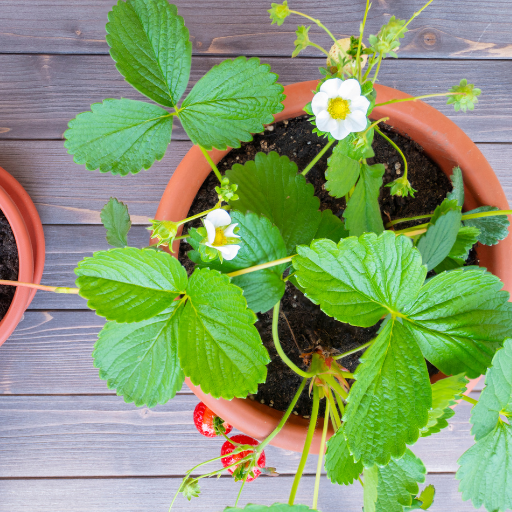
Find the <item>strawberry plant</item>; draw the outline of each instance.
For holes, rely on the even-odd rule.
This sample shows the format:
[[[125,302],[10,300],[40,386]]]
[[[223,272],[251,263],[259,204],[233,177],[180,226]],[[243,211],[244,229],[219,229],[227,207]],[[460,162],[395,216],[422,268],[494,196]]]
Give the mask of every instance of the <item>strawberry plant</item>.
[[[508,236],[509,213],[490,205],[464,213],[464,169],[453,169],[453,189],[431,214],[383,221],[378,201],[385,167],[381,164],[370,165],[373,137],[383,137],[403,158],[403,175],[390,184],[390,193],[405,199],[416,194],[403,152],[378,126],[388,119],[369,120],[374,106],[444,95],[457,111],[472,110],[481,91],[463,80],[447,92],[377,103],[375,86],[383,59],[395,56],[408,26],[423,8],[406,21],[391,17],[378,33],[363,40],[369,3],[358,35],[338,41],[321,21],[292,9],[287,0],[270,8],[271,21],[281,26],[291,15],[302,16],[326,31],[333,43],[329,50],[310,40],[309,27],[298,26],[293,57],[311,45],[327,56],[312,102],[304,107],[316,132],[327,143],[303,170],[279,153],[258,153],[252,161],[235,165],[222,176],[208,150],[237,148],[270,123],[283,108],[284,92],[271,68],[256,58],[227,59],[206,73],[182,100],[190,80],[192,46],[184,20],[167,0],[120,0],[109,14],[106,39],[117,68],[128,83],[154,103],[124,99],[107,99],[70,121],[65,146],[86,169],[122,175],[139,172],[163,157],[171,140],[174,119],[178,119],[192,143],[198,146],[219,181],[214,208],[174,221],[151,219],[151,230],[155,244],[141,249],[127,246],[131,222],[127,207],[112,197],[100,213],[112,249],[96,253],[78,262],[76,288],[5,282],[60,293],[77,293],[107,322],[94,347],[93,358],[100,377],[127,402],[150,407],[172,400],[187,378],[214,398],[245,398],[265,382],[270,359],[255,325],[258,313],[273,312],[272,335],[277,354],[303,379],[281,420],[268,437],[259,441],[240,434],[227,439],[231,427],[200,403],[193,418],[201,435],[225,438],[220,456],[190,469],[177,491],[190,500],[200,494],[199,479],[226,471],[242,483],[234,511],[244,485],[262,474],[277,474],[273,468],[266,468],[264,449],[284,427],[302,393],[312,396],[312,411],[303,451],[287,504],[245,506],[246,512],[317,510],[320,478],[323,466],[333,485],[364,484],[364,512],[426,510],[433,503],[435,491],[431,484],[420,490],[426,479],[426,467],[410,448],[420,439],[446,428],[457,400],[473,403],[471,421],[475,444],[461,457],[458,477],[463,498],[494,512],[512,508],[512,306],[501,281],[483,268],[465,265],[474,244],[494,245]],[[282,348],[278,331],[278,319],[287,281],[330,317],[353,326],[370,327],[382,321],[376,338],[347,353],[328,354],[316,346],[305,371],[294,364]],[[324,411],[319,460],[311,508],[294,502],[321,412]],[[347,201],[342,217],[323,209],[306,175],[330,148],[325,187],[330,195]],[[175,239],[186,239],[193,249],[187,255],[195,267],[190,274],[170,252]],[[478,402],[464,394],[468,380],[486,374],[486,386]],[[356,371],[350,373],[341,364],[346,356],[364,350]],[[426,362],[432,363],[448,377],[431,385]],[[221,468],[200,476],[193,476],[201,465],[220,461]],[[421,220],[425,222],[399,230],[397,224]],[[202,218],[202,227],[190,227],[189,222]],[[328,439],[328,425],[335,433]]]

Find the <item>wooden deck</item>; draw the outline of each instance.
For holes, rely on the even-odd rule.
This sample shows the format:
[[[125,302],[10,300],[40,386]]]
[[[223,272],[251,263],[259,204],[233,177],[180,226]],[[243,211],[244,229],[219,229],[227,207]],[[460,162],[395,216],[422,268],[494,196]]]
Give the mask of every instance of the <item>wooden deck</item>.
[[[12,337],[0,348],[0,512],[166,511],[186,469],[219,453],[221,442],[198,436],[191,420],[196,398],[185,388],[171,403],[149,410],[128,405],[107,388],[92,365],[91,350],[102,323],[80,298],[39,293]],[[63,147],[62,136],[68,121],[91,104],[107,97],[140,98],[117,72],[105,42],[106,15],[115,0],[0,0],[0,164],[22,183],[35,202],[45,226],[47,253],[43,283],[73,285],[73,268],[80,258],[106,247],[98,212],[111,195],[129,204],[134,224],[129,243],[140,246],[148,242],[147,217],[154,215],[160,196],[176,165],[191,146],[182,130],[176,129],[166,157],[149,171],[123,179],[89,172],[74,163]],[[436,0],[410,27],[398,59],[384,62],[380,82],[414,94],[445,91],[464,77],[484,90],[474,114],[455,114],[443,99],[430,101],[466,131],[491,162],[512,204],[512,4],[511,0]],[[271,26],[266,12],[271,0],[176,0],[180,14],[184,16],[193,40],[192,83],[215,63],[228,56],[255,55],[270,63],[283,84],[315,78],[317,68],[324,61],[312,51],[291,61],[295,26],[303,21],[296,18],[280,27]],[[423,459],[438,493],[432,511],[470,512],[472,505],[461,501],[454,476],[457,458],[471,445],[468,403],[461,404],[449,428],[436,436],[423,439],[413,449]],[[269,447],[266,460],[280,472],[280,478],[261,478],[246,487],[241,502],[271,503],[286,500],[299,455]],[[356,33],[364,8],[364,0],[290,0],[292,8],[320,17],[338,36]],[[227,477],[203,482],[202,496],[189,503],[179,497],[175,511],[220,511],[233,504],[239,486]],[[324,512],[361,512],[362,489],[334,486],[323,479],[319,507]],[[368,23],[369,33],[375,33],[391,13],[404,19],[420,8],[424,0],[374,0]],[[298,502],[311,504],[316,458],[311,456],[298,495]],[[311,28],[318,42],[328,43],[315,27]]]

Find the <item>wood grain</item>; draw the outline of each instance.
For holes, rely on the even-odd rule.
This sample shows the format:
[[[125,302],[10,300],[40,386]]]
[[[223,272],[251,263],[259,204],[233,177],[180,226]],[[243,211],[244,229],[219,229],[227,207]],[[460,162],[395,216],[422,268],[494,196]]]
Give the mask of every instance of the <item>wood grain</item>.
[[[69,512],[127,512],[166,511],[180,482],[176,479],[160,478],[124,478],[120,479],[108,479],[30,480],[0,480],[0,512]],[[219,480],[205,479],[201,481],[201,495],[189,502],[180,496],[171,510],[178,512],[218,512],[229,506],[233,506],[239,486],[227,477]],[[318,508],[323,512],[362,512],[362,489],[359,484],[348,487],[332,485],[325,477],[321,479]],[[286,503],[292,484],[292,477],[281,476],[277,478],[261,477],[245,487],[240,502],[240,506],[250,503],[269,505],[276,502]],[[436,489],[435,501],[429,512],[475,512],[470,502],[463,502],[458,491],[458,482],[452,474],[428,474],[425,484],[433,484]],[[314,484],[314,476],[304,476],[298,490],[296,502],[311,506]]]
[[[0,55],[0,139],[60,139],[69,121],[82,111],[89,110],[90,104],[108,98],[124,97],[143,100],[142,96],[123,80],[109,56],[49,55]],[[381,67],[380,82],[414,95],[429,93],[446,92],[463,77],[478,85],[483,91],[476,109],[471,113],[455,113],[451,105],[446,105],[444,97],[427,100],[454,121],[476,142],[512,142],[512,131],[510,127],[511,104],[508,92],[512,87],[512,62],[505,60],[472,62],[447,60],[390,60]],[[279,75],[281,83],[285,84],[318,78],[318,59],[310,58],[296,59],[264,58]],[[200,56],[194,59],[191,80],[191,85],[222,58]],[[176,126],[173,135],[174,140],[185,140],[186,136],[180,126]]]
[[[512,21],[512,5],[505,0],[490,0],[485,3],[485,14],[482,13],[482,3],[478,0],[452,0],[448,2],[434,2],[411,25],[412,31],[404,38],[400,58],[508,59],[512,58],[512,38],[509,28]],[[115,2],[111,0],[86,0],[82,2],[31,0],[3,0],[0,15],[0,50],[5,53],[108,53],[108,48],[105,41],[105,26],[108,11]],[[270,6],[270,1],[233,0],[215,1],[174,0],[189,29],[195,54],[256,55],[289,56],[293,48],[294,31],[298,24],[309,23],[305,19],[295,16],[287,20],[283,26],[271,25],[267,10]],[[314,0],[294,0],[293,9],[321,18],[339,38],[357,34],[364,10],[364,2],[349,0],[326,1]],[[425,4],[424,0],[383,0],[373,3],[367,22],[367,34],[376,33],[392,14],[406,19]],[[313,40],[329,48],[331,40],[314,25],[309,35]]]
[[[124,403],[122,398],[115,396],[16,396],[4,395],[0,397],[0,478],[48,477],[135,476],[182,475],[187,469],[200,462],[218,456],[222,442],[199,436],[192,422],[193,410],[198,401],[196,396],[181,394],[166,404],[150,409]],[[458,407],[449,427],[434,436],[420,438],[413,451],[423,460],[429,472],[456,472],[458,459],[473,443],[468,420],[471,406],[464,401]],[[267,464],[277,467],[280,474],[294,474],[301,454],[270,447],[267,452]],[[316,472],[316,456],[310,456],[306,472]]]

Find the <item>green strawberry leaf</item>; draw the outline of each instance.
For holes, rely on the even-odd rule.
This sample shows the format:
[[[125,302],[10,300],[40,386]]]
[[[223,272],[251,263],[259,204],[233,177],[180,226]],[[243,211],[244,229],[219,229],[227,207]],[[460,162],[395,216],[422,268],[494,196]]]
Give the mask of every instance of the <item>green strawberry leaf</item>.
[[[431,385],[432,389],[432,406],[428,413],[428,423],[421,431],[421,436],[425,437],[438,432],[443,428],[448,426],[447,420],[455,414],[451,406],[455,405],[456,401],[460,399],[466,388],[467,380],[463,374],[452,376],[442,379]]]
[[[412,505],[414,496],[419,492],[418,483],[424,482],[426,473],[426,467],[408,448],[401,459],[391,459],[388,465],[383,467],[375,466],[364,469],[364,512],[403,512],[404,508]]]
[[[283,85],[276,83],[278,76],[270,71],[270,65],[260,63],[259,59],[254,57],[249,59],[242,56],[233,60],[228,59],[215,66],[200,79],[183,102],[179,112],[179,118],[186,132],[194,144],[200,145],[207,149],[225,149],[229,147],[236,148],[240,147],[240,143],[252,140],[252,134],[264,131],[264,125],[274,121],[273,115],[283,110],[282,102],[285,98]]]
[[[445,200],[442,204],[437,207],[428,225],[427,231],[418,240],[416,245],[422,255],[423,264],[426,265],[429,271],[441,263],[449,254],[456,240],[461,224],[461,207],[457,205],[457,200]]]
[[[345,436],[343,426],[327,441],[327,450],[325,456],[325,466],[327,473],[327,477],[334,483],[346,485],[352,484],[355,479],[357,479],[364,469],[361,461],[355,462],[353,457],[349,450]]]
[[[127,236],[131,226],[130,216],[128,212],[128,207],[123,203],[119,201],[115,198],[111,197],[108,202],[101,211],[100,216],[102,222],[106,230],[106,239],[109,245],[116,247],[123,247],[127,246]]]
[[[233,209],[243,212],[251,211],[259,215],[263,215],[279,228],[286,245],[287,253],[294,254],[296,245],[311,243],[321,223],[320,201],[314,194],[314,186],[307,183],[303,175],[297,173],[297,166],[285,156],[280,157],[275,151],[268,154],[257,153],[254,161],[249,161],[243,165],[235,164],[232,169],[225,172],[230,182],[238,185],[237,193],[240,199],[229,203]]]
[[[369,327],[378,322],[381,317],[392,311],[400,311],[416,298],[426,276],[426,269],[421,264],[421,257],[408,238],[403,236],[396,237],[393,232],[387,231],[378,237],[374,234],[365,234],[358,239],[354,237],[342,239],[337,245],[328,240],[314,240],[310,247],[298,246],[298,255],[293,258],[293,264],[297,272],[297,282],[304,288],[309,299],[320,306],[324,312],[340,321],[363,327]]]
[[[240,229],[237,233],[240,237],[241,247],[237,255],[233,260],[221,262],[217,259],[207,263],[203,262],[198,251],[199,241],[193,237],[189,238],[189,242],[195,250],[188,253],[189,258],[200,268],[206,267],[227,273],[286,257],[287,253],[285,245],[278,228],[271,223],[266,217],[261,217],[251,212],[244,214],[235,210],[231,215],[232,223],[238,223]],[[282,278],[283,272],[288,267],[286,263],[281,265],[231,278],[232,283],[242,288],[249,307],[256,312],[265,312],[272,308],[282,297],[285,291],[285,283]]]
[[[512,330],[512,304],[508,303],[509,293],[502,289],[503,285],[498,278],[482,269],[467,270],[458,269],[437,275],[428,281],[422,288],[415,301],[411,302],[402,312],[411,321],[404,323],[428,360],[447,375],[463,373],[470,378],[475,378],[484,373],[491,363],[493,355]]]
[[[348,397],[348,403],[344,416],[344,426],[349,448],[356,460],[361,461],[367,469],[375,464],[387,465],[391,457],[399,458],[406,452],[406,444],[412,444],[417,441],[420,431],[427,423],[432,400],[429,378],[425,361],[417,344],[412,343],[407,331],[398,319],[390,319],[374,342],[361,358],[362,363],[358,367],[355,373],[355,380]]]
[[[447,194],[447,200],[456,200],[459,207],[463,207],[464,201],[464,186],[462,174],[460,167],[454,167],[450,178],[452,185],[452,191]]]
[[[364,233],[369,232],[374,232],[379,234],[385,229],[382,221],[378,199],[382,183],[382,177],[386,168],[381,164],[377,164],[370,166],[363,164],[360,167],[360,177],[353,194],[349,200],[343,215],[345,219],[345,225],[352,236],[359,236]]]
[[[497,244],[501,240],[505,239],[508,235],[508,228],[510,224],[507,215],[498,215],[496,216],[482,217],[463,221],[465,226],[470,226],[480,229],[478,240],[481,244],[492,246]],[[492,206],[483,206],[464,213],[466,215],[491,211],[498,211],[499,208]]]
[[[360,165],[358,161],[348,157],[346,153],[347,150],[342,141],[334,147],[332,154],[328,159],[328,167],[325,173],[326,182],[325,187],[331,196],[340,198],[346,195],[355,185],[360,173]]]
[[[240,510],[247,512],[319,512],[312,509],[305,505],[292,505],[276,503],[274,505],[268,506],[252,504],[248,504],[242,509],[235,507],[228,507],[224,509],[224,512],[232,512]]]
[[[99,251],[79,262],[75,272],[78,276],[76,283],[80,290],[80,295],[88,300],[88,307],[107,319],[122,323],[139,322],[153,317],[172,305],[174,300],[185,291],[187,284],[187,274],[177,259],[166,253],[147,249],[125,248],[106,251]]]
[[[108,17],[109,21],[106,26],[107,34],[106,40],[110,48],[110,54],[122,76],[137,90],[159,104],[174,108],[187,87],[190,73],[192,50],[188,29],[185,27],[183,18],[177,14],[177,8],[166,0],[128,0],[127,2],[119,1],[113,8]]]
[[[115,322],[108,322],[99,334],[93,354],[94,366],[99,369],[100,378],[107,381],[108,389],[115,389],[118,395],[123,396],[126,403],[134,402],[136,406],[146,405],[150,407],[165,403],[176,395],[183,385],[184,375],[179,362],[177,340],[177,320],[180,311],[179,302],[175,301],[171,306],[156,316],[140,322],[125,324],[119,324]]]
[[[454,244],[451,249],[447,257],[438,265],[434,269],[437,274],[447,270],[451,270],[463,266],[469,254],[469,252],[475,243],[477,243],[480,231],[474,227],[465,226],[460,227]]]
[[[325,238],[337,243],[343,238],[350,236],[348,232],[345,228],[343,221],[333,214],[331,210],[324,210],[322,213],[321,221],[316,233],[313,238],[316,239]]]
[[[63,134],[66,139],[64,145],[70,154],[74,154],[74,163],[85,165],[87,170],[94,170],[98,169],[102,172],[109,172],[113,174],[126,175],[130,173],[136,174],[142,169],[149,169],[155,160],[161,160],[171,139],[172,127],[172,115],[157,105],[126,99],[106,99],[101,103],[91,104],[91,111],[79,114],[69,122],[69,129]]]
[[[205,269],[196,269],[189,280],[185,296],[187,300],[179,320],[179,358],[185,375],[189,377],[194,385],[199,385],[203,392],[211,394],[215,398],[224,398],[229,400],[235,397],[245,397],[250,393],[256,393],[259,383],[265,382],[267,372],[266,365],[270,360],[257,330],[254,326],[257,317],[247,306],[246,301],[240,288],[230,283],[229,278],[215,270]]]
[[[512,338],[508,338],[504,343],[503,348],[497,351],[493,359],[491,368],[487,371],[484,389],[481,394],[477,405],[473,406],[471,417],[471,422],[473,426],[471,431],[477,441],[493,430],[500,418],[500,414],[510,417],[512,417]]]
[[[483,504],[488,511],[503,512],[512,508],[512,426],[500,420],[495,426],[493,430],[479,440],[461,456],[458,462],[460,466],[455,476],[460,481],[459,490],[462,494],[462,500],[471,499],[475,508],[480,508]]]

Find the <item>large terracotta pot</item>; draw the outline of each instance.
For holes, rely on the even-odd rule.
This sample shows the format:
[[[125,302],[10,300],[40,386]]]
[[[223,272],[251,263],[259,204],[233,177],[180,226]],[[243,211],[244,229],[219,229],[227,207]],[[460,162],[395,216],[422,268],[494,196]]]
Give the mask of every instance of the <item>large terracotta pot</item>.
[[[19,261],[18,282],[29,282],[39,284],[42,276],[45,257],[45,242],[42,224],[34,204],[27,193],[16,179],[0,167],[0,207],[9,222],[17,244]],[[25,287],[18,287],[15,293],[9,309],[4,317],[0,322],[0,346],[7,340],[22,318],[25,311],[34,297],[36,291]]]
[[[481,152],[466,134],[444,115],[424,102],[416,101],[388,105],[374,109],[371,118],[390,117],[388,123],[401,133],[409,136],[423,147],[427,155],[438,164],[445,174],[450,175],[454,166],[461,166],[465,181],[465,209],[469,210],[482,205],[493,205],[503,209],[509,209],[506,197],[495,174]],[[186,155],[175,171],[165,190],[156,213],[156,219],[177,221],[186,217],[190,207],[199,189],[211,170],[198,147],[193,147]],[[273,430],[282,417],[282,413],[255,401],[238,399],[230,401],[215,399],[204,393],[187,379],[187,386],[209,407],[234,427],[255,438],[263,439]],[[512,266],[508,263],[512,249],[512,236],[492,247],[480,246],[477,251],[482,265],[501,278],[507,290],[512,290]],[[303,108],[312,98],[317,81],[308,81],[285,86],[285,109],[275,116],[275,122],[305,114]],[[300,417],[292,415],[284,428],[273,440],[272,444],[288,450],[302,451],[307,429],[308,421]],[[400,91],[376,84],[377,104],[396,98],[406,98],[410,96]],[[323,422],[319,421],[313,442],[311,452],[318,453]],[[210,154],[217,164],[230,150],[223,151],[213,150]],[[478,378],[468,383],[468,393],[475,387]],[[180,242],[175,242],[173,249],[178,250]],[[439,373],[432,381],[443,377]]]

